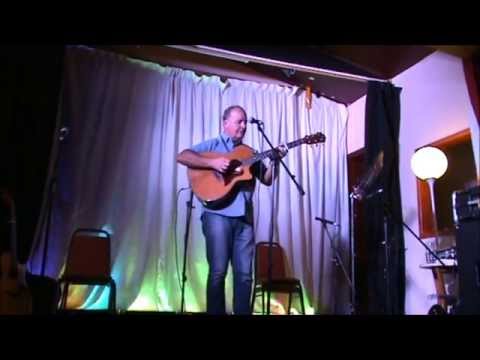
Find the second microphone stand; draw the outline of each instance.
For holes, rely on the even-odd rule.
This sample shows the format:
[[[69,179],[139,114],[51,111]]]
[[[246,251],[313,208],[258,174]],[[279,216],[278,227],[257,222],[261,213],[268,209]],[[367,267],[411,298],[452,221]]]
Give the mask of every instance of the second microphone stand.
[[[184,245],[183,264],[182,275],[181,298],[181,309],[180,311],[183,315],[185,304],[185,285],[187,280],[186,271],[187,252],[188,248],[188,243],[190,228],[192,209],[194,208],[193,203],[193,192],[194,191],[190,190],[190,194],[189,201],[186,202],[187,208],[187,214],[185,231],[184,238]]]
[[[340,255],[337,247],[334,243],[334,240],[330,234],[327,225],[331,225],[340,229],[340,225],[330,220],[324,219],[319,217],[315,217],[316,220],[321,222],[324,229],[330,242],[330,246],[333,252],[333,260],[337,266],[340,266],[346,280],[347,280],[350,290],[353,295],[351,301],[352,301],[351,306],[352,310],[354,308],[353,301],[354,292],[353,288],[353,284],[348,273]]]
[[[385,257],[384,275],[386,282],[386,304],[387,310],[391,312],[390,285],[390,267],[389,260],[390,246],[388,227],[389,219],[392,224],[395,223],[402,226],[408,230],[415,238],[427,251],[431,255],[440,263],[442,267],[446,267],[446,265],[438,255],[427,245],[419,237],[401,218],[398,218],[393,215],[389,205],[385,200],[383,200],[384,222],[384,240],[382,244],[384,245]],[[352,252],[352,270],[353,292],[353,300],[355,300],[354,266],[355,262],[354,259],[355,254],[354,247],[354,232],[353,228],[354,224],[354,213],[353,208],[355,200],[361,201],[370,199],[384,193],[384,188],[379,188],[366,195],[353,192],[350,196],[351,202],[350,208],[351,210],[351,225],[350,229]],[[353,308],[355,311],[355,304]]]

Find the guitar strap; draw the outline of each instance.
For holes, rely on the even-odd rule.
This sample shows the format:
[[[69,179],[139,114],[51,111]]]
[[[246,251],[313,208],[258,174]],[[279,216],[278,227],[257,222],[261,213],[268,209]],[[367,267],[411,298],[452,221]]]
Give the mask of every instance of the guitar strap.
[[[229,152],[232,150],[229,150],[227,145],[225,141],[221,135],[219,136],[227,152]]]

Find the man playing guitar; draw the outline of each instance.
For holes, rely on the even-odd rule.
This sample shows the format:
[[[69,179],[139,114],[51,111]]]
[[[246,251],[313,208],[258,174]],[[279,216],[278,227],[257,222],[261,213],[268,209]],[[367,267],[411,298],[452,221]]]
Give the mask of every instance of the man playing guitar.
[[[286,146],[281,146],[270,156],[271,160],[267,166],[260,160],[246,165],[236,159],[244,154],[251,155],[255,152],[241,142],[247,129],[247,115],[242,107],[237,105],[226,108],[223,115],[223,132],[217,137],[207,140],[177,154],[177,161],[189,168],[189,175],[194,193],[198,184],[196,195],[202,202],[202,228],[206,241],[206,248],[209,271],[207,283],[207,314],[225,314],[225,279],[229,262],[232,261],[233,275],[233,314],[250,314],[250,300],[252,281],[252,264],[254,252],[252,195],[255,188],[255,178],[259,179],[262,183],[269,186],[277,174],[273,174],[273,162],[285,156],[288,150]],[[223,195],[222,191],[229,194],[225,196],[215,196],[215,192]],[[215,189],[215,184],[224,189]]]

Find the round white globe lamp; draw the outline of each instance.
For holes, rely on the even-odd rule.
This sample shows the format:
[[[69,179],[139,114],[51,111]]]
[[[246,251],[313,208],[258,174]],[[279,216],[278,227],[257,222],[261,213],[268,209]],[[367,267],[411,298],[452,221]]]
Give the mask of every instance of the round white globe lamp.
[[[443,151],[435,147],[429,146],[418,149],[411,158],[411,168],[417,178],[428,182],[430,194],[430,198],[433,218],[433,226],[435,235],[437,235],[437,224],[435,210],[434,187],[435,181],[444,175],[448,167],[448,161],[446,156]],[[437,246],[438,244],[438,239],[434,239]]]

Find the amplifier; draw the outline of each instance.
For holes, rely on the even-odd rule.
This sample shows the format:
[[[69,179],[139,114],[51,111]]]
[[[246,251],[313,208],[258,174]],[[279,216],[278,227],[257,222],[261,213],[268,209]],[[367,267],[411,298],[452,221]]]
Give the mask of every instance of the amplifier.
[[[453,209],[453,216],[455,224],[458,225],[459,221],[468,220],[480,219],[480,186],[476,186],[466,190],[455,191],[452,195]]]
[[[456,309],[456,313],[461,314],[480,314],[480,185],[467,190],[454,192],[453,199],[454,216],[456,232],[456,251],[458,260],[459,290],[459,301]]]

